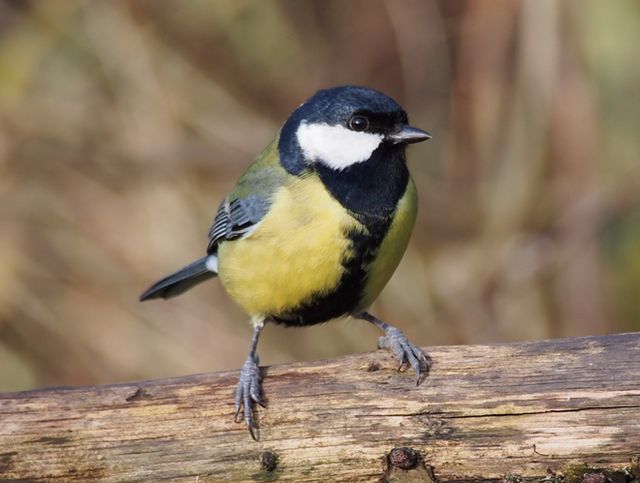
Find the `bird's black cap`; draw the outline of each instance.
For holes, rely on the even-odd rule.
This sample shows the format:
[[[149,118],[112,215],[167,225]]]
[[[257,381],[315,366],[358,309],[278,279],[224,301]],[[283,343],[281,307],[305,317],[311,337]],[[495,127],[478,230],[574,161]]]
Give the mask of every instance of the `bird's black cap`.
[[[346,85],[320,90],[296,109],[285,123],[280,133],[279,150],[282,164],[289,173],[297,175],[304,171],[306,167],[296,136],[297,128],[304,122],[309,124],[318,123],[347,126],[352,116],[359,114],[366,115],[370,122],[367,131],[385,135],[392,144],[405,144],[423,141],[431,137],[427,132],[408,126],[408,118],[406,113],[400,105],[392,98],[374,89],[350,85]]]

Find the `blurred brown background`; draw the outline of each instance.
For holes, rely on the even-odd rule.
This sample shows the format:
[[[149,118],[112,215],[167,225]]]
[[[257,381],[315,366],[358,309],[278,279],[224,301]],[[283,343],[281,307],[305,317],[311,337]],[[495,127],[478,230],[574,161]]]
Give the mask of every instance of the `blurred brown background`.
[[[2,1],[0,9],[0,391],[49,385],[103,383],[238,368],[246,356],[251,331],[246,319],[214,280],[170,302],[137,303],[137,297],[149,284],[204,253],[207,231],[218,203],[255,155],[268,143],[290,111],[319,88],[347,83],[371,86],[392,95],[405,106],[414,124],[433,133],[433,141],[409,148],[410,165],[421,195],[419,220],[406,257],[373,311],[404,329],[415,342],[425,345],[524,340],[640,329],[640,2],[634,1],[341,1],[57,1]],[[263,364],[321,358],[374,349],[379,332],[364,322],[348,320],[301,330],[267,327],[258,350]]]

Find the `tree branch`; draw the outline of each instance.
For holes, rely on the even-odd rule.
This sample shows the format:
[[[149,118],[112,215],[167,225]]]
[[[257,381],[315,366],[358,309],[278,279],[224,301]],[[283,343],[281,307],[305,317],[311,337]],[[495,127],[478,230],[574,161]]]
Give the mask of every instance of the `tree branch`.
[[[0,479],[130,481],[134,480],[215,481],[225,480],[338,481],[438,481],[527,477],[549,477],[548,470],[564,474],[567,479],[602,470],[640,478],[637,456],[640,452],[640,333],[514,344],[436,347],[428,351],[433,361],[432,373],[418,389],[412,373],[396,373],[396,362],[384,351],[325,361],[264,368],[264,390],[270,409],[259,409],[260,442],[253,442],[243,424],[234,423],[233,395],[238,375],[237,371],[142,382],[78,388],[56,388],[0,395]]]

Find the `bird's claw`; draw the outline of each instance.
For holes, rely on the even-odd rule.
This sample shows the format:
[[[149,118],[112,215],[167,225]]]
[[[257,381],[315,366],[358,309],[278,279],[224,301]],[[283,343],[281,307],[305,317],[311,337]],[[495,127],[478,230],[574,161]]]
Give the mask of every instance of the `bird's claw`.
[[[259,366],[259,359],[257,355],[250,354],[243,365],[240,376],[235,395],[235,407],[236,411],[235,418],[236,423],[244,419],[250,434],[254,440],[258,440],[255,431],[257,428],[253,415],[254,403],[266,408],[266,406],[261,394],[261,376]],[[241,411],[243,414],[243,418],[239,419]]]
[[[428,373],[430,366],[430,359],[421,348],[411,343],[406,337],[402,331],[394,327],[390,327],[385,330],[385,335],[379,338],[378,345],[380,349],[386,348],[390,350],[400,362],[398,371],[404,370],[407,364],[413,368],[417,375],[416,386],[421,383],[424,375]]]

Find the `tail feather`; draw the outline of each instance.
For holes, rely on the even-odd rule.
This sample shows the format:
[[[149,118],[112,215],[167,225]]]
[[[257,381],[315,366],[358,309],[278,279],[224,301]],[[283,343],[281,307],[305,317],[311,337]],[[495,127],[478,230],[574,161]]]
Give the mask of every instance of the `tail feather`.
[[[155,283],[140,296],[140,301],[158,298],[167,299],[178,295],[188,290],[194,286],[208,279],[215,277],[217,274],[213,269],[217,264],[217,260],[215,260],[215,255],[209,255],[195,261],[185,267]]]

